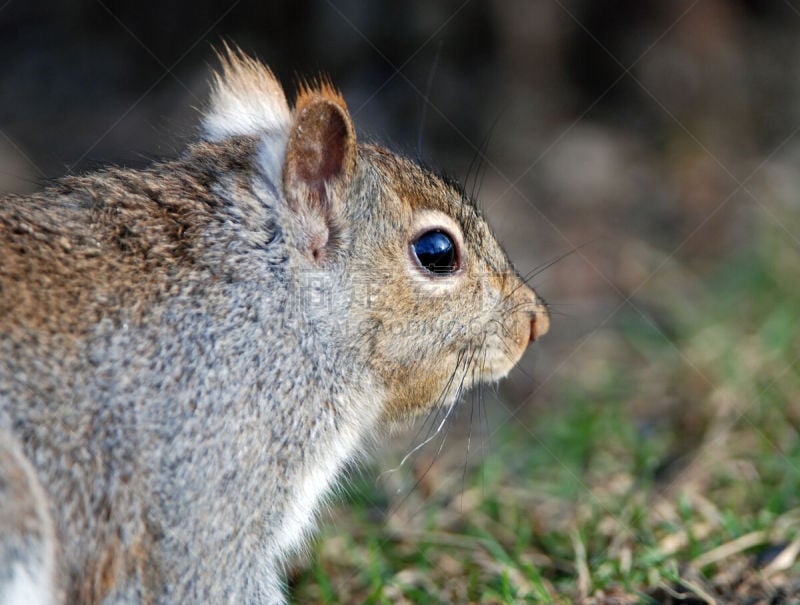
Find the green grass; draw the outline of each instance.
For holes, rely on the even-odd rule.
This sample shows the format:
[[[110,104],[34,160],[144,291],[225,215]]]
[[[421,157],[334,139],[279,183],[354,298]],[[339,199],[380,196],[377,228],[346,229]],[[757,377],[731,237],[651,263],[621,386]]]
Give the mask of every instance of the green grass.
[[[462,454],[435,460],[439,443],[417,460],[374,480],[391,462],[362,471],[335,505],[333,518],[326,521],[310,557],[302,560],[292,578],[293,603],[609,603],[722,602],[800,602],[800,248],[781,231],[762,226],[752,245],[701,278],[678,266],[659,273],[628,309],[587,343],[563,377],[557,377],[545,394],[552,405],[524,411],[518,420],[501,423],[484,452],[448,442],[444,451]]]

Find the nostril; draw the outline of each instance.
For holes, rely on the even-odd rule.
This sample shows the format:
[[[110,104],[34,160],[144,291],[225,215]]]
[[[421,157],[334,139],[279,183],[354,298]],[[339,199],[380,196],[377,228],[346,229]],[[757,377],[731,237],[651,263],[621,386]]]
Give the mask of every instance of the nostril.
[[[531,318],[529,343],[533,342],[538,338],[546,334],[549,328],[549,318],[546,310],[541,306],[539,306]]]

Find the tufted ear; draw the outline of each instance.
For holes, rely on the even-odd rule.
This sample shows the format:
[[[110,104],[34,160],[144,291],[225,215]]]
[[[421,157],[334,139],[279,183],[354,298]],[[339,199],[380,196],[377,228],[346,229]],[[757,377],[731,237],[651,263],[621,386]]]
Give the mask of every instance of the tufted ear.
[[[239,135],[262,135],[273,132],[286,132],[290,124],[291,114],[282,87],[269,68],[245,54],[237,48],[224,45],[217,54],[220,62],[220,70],[215,72],[212,84],[210,101],[203,118],[203,134],[206,139],[216,141]]]
[[[324,82],[315,87],[303,86],[298,96],[283,167],[283,186],[288,205],[300,218],[309,255],[317,261],[322,260],[336,242],[343,194],[356,169],[357,148],[354,127],[343,98],[329,83]]]

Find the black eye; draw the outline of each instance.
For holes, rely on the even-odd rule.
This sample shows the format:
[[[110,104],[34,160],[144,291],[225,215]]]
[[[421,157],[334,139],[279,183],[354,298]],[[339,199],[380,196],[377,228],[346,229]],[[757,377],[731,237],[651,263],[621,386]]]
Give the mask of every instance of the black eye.
[[[442,230],[432,230],[422,233],[412,244],[412,249],[420,265],[428,271],[436,275],[452,274],[458,267],[457,261],[456,246],[451,237]]]

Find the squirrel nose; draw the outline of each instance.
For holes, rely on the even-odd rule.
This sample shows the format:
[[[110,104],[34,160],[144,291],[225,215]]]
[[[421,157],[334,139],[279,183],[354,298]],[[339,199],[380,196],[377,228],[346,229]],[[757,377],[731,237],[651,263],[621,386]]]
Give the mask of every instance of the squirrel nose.
[[[534,341],[548,332],[550,324],[549,315],[544,304],[538,303],[531,319],[529,344],[534,342]]]

